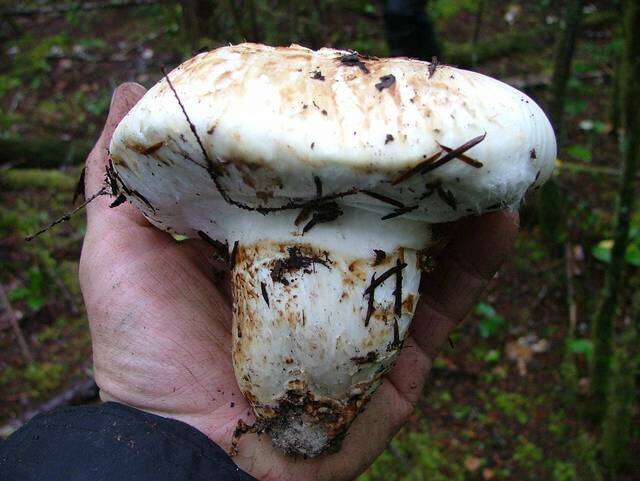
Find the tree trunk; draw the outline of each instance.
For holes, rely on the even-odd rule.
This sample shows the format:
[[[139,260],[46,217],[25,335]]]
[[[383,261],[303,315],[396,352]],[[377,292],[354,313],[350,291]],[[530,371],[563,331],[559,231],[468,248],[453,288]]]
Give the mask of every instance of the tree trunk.
[[[215,38],[219,37],[217,17],[216,14],[216,2],[212,0],[180,0],[182,15],[183,31],[187,34],[191,50],[196,51],[202,48],[209,48],[208,42]]]
[[[254,0],[247,0],[247,8],[249,15],[251,36],[248,40],[252,42],[258,43],[262,43],[264,39],[262,33],[258,19],[258,13],[256,3]]]
[[[636,326],[632,323],[621,337],[612,363],[611,386],[606,414],[604,419],[602,439],[602,449],[604,466],[609,472],[613,480],[632,464],[631,448],[630,444],[633,438],[634,414],[636,403],[636,377],[638,373],[638,347]],[[636,293],[632,308],[631,316],[637,319],[640,315],[640,279],[637,279],[634,286]]]
[[[620,58],[616,58],[615,61],[611,98],[610,114],[611,128],[611,134],[616,136],[619,135],[620,125],[620,119],[621,115],[620,111],[621,107],[620,103],[621,73],[621,62]]]
[[[441,49],[432,23],[428,14],[428,0],[385,0],[384,5],[384,17],[387,39],[392,56],[406,56],[429,61],[434,56],[441,57]]]
[[[556,44],[555,60],[551,84],[550,116],[560,147],[562,147],[562,125],[566,96],[566,88],[571,75],[571,66],[574,54],[576,41],[582,20],[582,14],[583,0],[565,0],[564,25]],[[557,181],[552,179],[540,190],[537,206],[538,216],[540,220],[540,226],[553,253],[560,257],[566,255],[565,244],[571,221],[566,208],[558,208],[558,206],[566,207],[566,195]],[[570,323],[569,341],[573,335],[573,314],[572,287],[567,283],[567,305]],[[571,280],[568,276],[567,282]]]
[[[605,412],[610,379],[613,331],[613,324],[618,308],[619,300],[625,272],[625,256],[635,196],[635,179],[640,159],[640,122],[636,114],[640,111],[640,30],[640,6],[636,0],[626,0],[624,7],[624,48],[621,69],[621,110],[624,132],[621,136],[621,148],[624,164],[619,193],[619,202],[617,212],[617,218],[610,264],[607,270],[601,303],[594,319],[594,354],[591,379],[591,412],[595,420],[601,421]]]
[[[566,90],[571,73],[571,66],[575,48],[577,36],[579,32],[582,21],[583,0],[566,0],[564,19],[565,25],[557,44],[556,49],[551,91],[550,117],[555,130],[557,138],[561,146],[563,137],[562,124],[565,104]]]
[[[476,13],[475,17],[473,34],[471,42],[472,48],[472,59],[471,59],[473,67],[476,67],[478,63],[478,55],[477,48],[478,42],[480,35],[481,26],[483,18],[485,7],[485,0],[478,0],[478,4],[476,9]]]

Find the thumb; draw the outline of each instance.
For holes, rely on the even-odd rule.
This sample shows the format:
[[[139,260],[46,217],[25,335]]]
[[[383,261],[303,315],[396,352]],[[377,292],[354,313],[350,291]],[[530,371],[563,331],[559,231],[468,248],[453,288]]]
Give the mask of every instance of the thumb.
[[[116,88],[113,94],[107,119],[101,135],[87,158],[85,176],[85,197],[89,198],[105,186],[106,167],[108,163],[109,153],[108,149],[113,134],[117,126],[123,118],[146,92],[145,88],[136,83],[131,82],[122,84]],[[108,206],[113,200],[105,195],[96,199],[87,206],[88,229],[92,227],[97,219],[107,216]],[[119,211],[119,215],[129,215],[133,217],[140,216],[132,208],[128,209],[124,206]]]
[[[98,140],[89,155],[86,162],[85,185],[85,193],[86,197],[93,195],[104,186],[106,166],[108,162],[108,149],[113,133],[115,129],[122,119],[144,94],[147,89],[136,83],[130,82],[122,84],[115,89],[112,97],[108,116],[101,134]]]

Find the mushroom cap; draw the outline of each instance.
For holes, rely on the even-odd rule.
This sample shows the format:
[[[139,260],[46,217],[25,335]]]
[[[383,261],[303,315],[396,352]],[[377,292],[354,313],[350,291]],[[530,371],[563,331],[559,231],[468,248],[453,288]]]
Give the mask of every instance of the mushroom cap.
[[[155,225],[169,231],[203,239],[231,250],[233,297],[233,359],[238,384],[277,446],[286,452],[313,456],[336,444],[393,364],[408,330],[419,295],[420,273],[439,244],[438,230],[425,225],[518,205],[527,189],[540,184],[550,176],[557,151],[553,132],[542,110],[522,93],[488,76],[403,58],[379,59],[333,49],[311,50],[297,46],[277,48],[245,43],[203,53],[182,64],[147,92],[118,126],[111,141],[109,179]]]
[[[295,45],[275,48],[256,44],[240,44],[202,53],[183,63],[165,78],[148,91],[115,130],[110,150],[115,169],[124,185],[134,185],[157,212],[171,211],[173,203],[197,204],[196,195],[237,205],[224,213],[255,208],[283,210],[323,196],[342,193],[339,203],[379,217],[405,209],[401,219],[435,223],[518,205],[528,188],[542,184],[552,173],[556,152],[555,136],[547,118],[536,103],[513,87],[481,74],[405,58],[370,58],[348,51],[325,48],[315,51]],[[478,144],[435,168],[426,165],[474,139]],[[130,197],[153,220],[154,214],[141,200]],[[184,212],[175,214],[176,230],[181,230],[179,218]],[[372,197],[371,193],[384,195],[388,200]]]

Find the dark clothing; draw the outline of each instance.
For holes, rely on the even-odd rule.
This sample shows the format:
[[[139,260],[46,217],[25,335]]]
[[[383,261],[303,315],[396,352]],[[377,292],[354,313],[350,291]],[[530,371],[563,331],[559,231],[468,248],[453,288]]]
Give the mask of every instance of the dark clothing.
[[[223,450],[200,432],[187,424],[140,411],[121,404],[109,402],[101,405],[64,408],[38,415],[0,444],[0,481],[180,481],[184,480],[213,481],[257,481],[253,477],[240,470]]]

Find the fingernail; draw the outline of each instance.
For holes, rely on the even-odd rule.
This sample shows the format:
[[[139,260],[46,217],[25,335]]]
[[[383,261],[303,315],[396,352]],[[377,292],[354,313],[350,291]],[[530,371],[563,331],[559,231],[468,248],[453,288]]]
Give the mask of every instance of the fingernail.
[[[112,96],[110,102],[109,109],[110,111],[112,107],[116,97],[118,90],[118,88],[117,88],[113,90]]]

